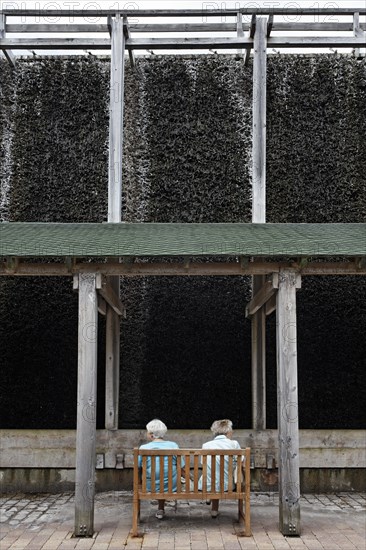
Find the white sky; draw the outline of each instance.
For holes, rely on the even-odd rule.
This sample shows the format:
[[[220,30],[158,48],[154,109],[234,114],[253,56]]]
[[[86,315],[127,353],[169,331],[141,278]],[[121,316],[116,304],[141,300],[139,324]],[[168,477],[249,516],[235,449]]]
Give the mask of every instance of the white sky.
[[[0,8],[5,9],[86,9],[124,9],[128,10],[143,9],[215,9],[260,8],[338,8],[345,7],[349,8],[366,7],[366,0],[339,0],[335,1],[325,0],[255,0],[251,1],[227,0],[170,0],[100,0],[96,1],[86,0],[36,0],[32,1],[20,0],[0,0]],[[130,23],[160,23],[187,22],[186,18],[141,18],[135,17],[130,19]],[[302,21],[315,22],[332,22],[351,21],[351,17],[312,15],[301,19]],[[67,22],[64,20],[60,21],[56,18],[39,18],[34,20],[26,19],[30,23],[48,23]],[[299,21],[299,16],[275,16],[275,21],[285,21],[294,22]],[[83,22],[80,18],[72,22],[83,23],[104,22],[105,18],[85,18]],[[233,22],[234,18],[227,19],[221,17],[217,18],[209,18],[209,22]],[[296,53],[313,53],[314,49],[296,49]],[[190,18],[189,22],[205,22],[206,18]],[[11,18],[8,23],[25,22],[19,19]],[[38,54],[49,54],[57,52],[43,51],[37,51]],[[250,22],[250,16],[243,16],[243,22]],[[334,35],[334,32],[323,32],[321,36]],[[91,36],[102,38],[104,34],[99,33]],[[27,55],[28,51],[18,51],[17,54]],[[219,33],[214,36],[227,36],[227,33]],[[68,37],[73,35],[62,34],[58,37]],[[157,54],[170,53],[158,50]],[[180,51],[184,54],[198,52]],[[361,16],[360,21],[365,22],[366,18]],[[228,53],[224,50],[218,50],[218,53]],[[318,35],[321,33],[309,33],[309,35]],[[272,32],[273,37],[279,33]],[[170,33],[169,36],[180,36]],[[350,51],[342,48],[342,52]],[[138,52],[145,55],[146,51]],[[283,50],[284,54],[290,50]],[[209,33],[204,33],[207,38]],[[42,38],[48,35],[42,34]],[[101,54],[110,52],[98,52]],[[142,36],[153,36],[145,34]],[[180,52],[175,50],[175,54]]]

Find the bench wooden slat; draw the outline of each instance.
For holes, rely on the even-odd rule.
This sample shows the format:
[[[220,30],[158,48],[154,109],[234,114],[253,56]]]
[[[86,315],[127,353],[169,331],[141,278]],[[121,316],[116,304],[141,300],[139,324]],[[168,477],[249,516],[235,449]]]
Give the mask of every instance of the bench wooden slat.
[[[185,489],[186,493],[190,493],[190,455],[188,454],[186,454],[184,459],[185,461],[185,471],[187,472],[186,477]]]
[[[216,456],[214,456],[210,459],[211,463],[211,485],[210,490],[212,491],[216,491]]]
[[[143,475],[142,478],[142,492],[146,493],[147,489],[147,484],[146,475]],[[147,458],[148,457],[144,456],[142,458],[142,471],[145,472],[146,472]]]
[[[200,455],[196,454],[194,456],[194,474],[193,487],[193,491],[196,492],[198,491],[199,469],[199,456]]]
[[[207,455],[203,455],[202,460],[202,473],[203,477],[202,486],[202,490],[205,494],[207,491]]]
[[[154,492],[156,491],[156,456],[151,456],[151,491]]]
[[[224,473],[225,469],[225,456],[223,455],[221,455],[219,459],[220,461],[220,492],[224,492],[225,490],[225,477]]]
[[[231,492],[233,489],[233,467],[234,457],[230,456],[228,458],[228,492]]]
[[[171,493],[173,492],[173,456],[169,456],[168,459],[168,492]]]
[[[163,493],[164,491],[164,456],[159,456],[159,466],[160,470],[159,483],[159,493]]]
[[[182,456],[177,456],[177,493],[180,493],[182,489],[182,480],[181,482],[182,476],[181,457]]]

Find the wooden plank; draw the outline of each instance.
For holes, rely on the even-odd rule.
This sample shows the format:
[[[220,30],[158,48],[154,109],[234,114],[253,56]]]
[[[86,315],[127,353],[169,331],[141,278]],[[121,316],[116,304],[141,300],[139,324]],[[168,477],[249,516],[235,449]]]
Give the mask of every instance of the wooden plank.
[[[77,408],[76,453],[75,492],[75,519],[74,532],[75,536],[92,536],[94,531],[94,503],[95,481],[96,441],[96,409],[97,387],[97,328],[98,318],[96,286],[96,276],[92,274],[80,274],[79,279],[79,322],[78,345],[78,385]]]
[[[296,284],[297,274],[290,270],[282,270],[279,275],[276,316],[277,350],[277,406],[278,428],[279,454],[278,470],[279,478],[279,526],[283,535],[299,535],[301,530],[300,519],[300,478],[298,412],[297,352],[296,315]]]
[[[249,49],[253,47],[253,39],[246,37],[219,37],[207,38],[203,37],[197,38],[192,37],[168,38],[135,38],[127,40],[125,45],[127,49],[140,50],[186,50],[229,49]],[[106,38],[0,38],[0,49],[5,50],[108,50],[112,47],[110,39]],[[268,42],[268,47],[275,48],[345,48],[364,47],[364,37],[287,37],[269,37]]]
[[[247,304],[246,309],[246,317],[250,317],[254,315],[262,306],[266,304],[269,299],[276,293],[276,289],[273,286],[271,281],[265,281],[253,297],[251,301]]]
[[[71,273],[63,264],[48,263],[20,263],[16,271],[9,270],[5,264],[0,264],[0,276],[15,276],[19,277],[38,276],[54,276],[70,277],[74,274],[95,272],[105,275],[122,275],[127,277],[144,276],[225,276],[252,275],[267,275],[277,271],[281,268],[295,268],[304,276],[309,275],[355,275],[366,276],[366,267],[358,267],[355,262],[313,263],[307,264],[306,268],[301,270],[296,264],[291,262],[271,262],[253,261],[243,268],[238,262],[216,263],[190,263],[187,268],[181,264],[156,263],[152,264],[146,263],[137,263],[129,265],[121,263],[76,263]]]
[[[199,33],[208,32],[212,33],[217,32],[233,32],[237,31],[237,23],[186,23],[178,24],[130,23],[129,28],[131,33],[188,33],[195,32]],[[16,34],[29,33],[39,34],[46,33],[108,33],[108,24],[46,24],[16,23],[14,24],[6,24],[5,29],[7,33],[18,33]],[[325,21],[320,23],[308,22],[274,22],[272,28],[274,31],[297,32],[305,31],[306,32],[342,32],[353,31],[353,23],[334,23]],[[249,31],[251,26],[250,23],[242,22],[242,31]],[[366,23],[360,23],[360,30],[366,30]],[[242,19],[242,12],[239,14]]]
[[[298,16],[311,15],[315,16],[324,15],[353,15],[355,8],[349,7],[350,8],[328,7],[323,8],[279,7],[262,8],[254,7],[244,7],[239,9],[207,9],[203,8],[199,9],[151,9],[147,10],[141,9],[92,9],[18,9],[2,9],[2,13],[11,16],[23,16],[43,18],[44,17],[76,17],[105,17],[118,14],[128,17],[198,17],[202,16],[209,17],[219,17],[223,19],[226,15],[235,17],[238,11],[243,14],[269,15],[271,12],[275,15]],[[366,8],[356,8],[360,15],[366,15]]]

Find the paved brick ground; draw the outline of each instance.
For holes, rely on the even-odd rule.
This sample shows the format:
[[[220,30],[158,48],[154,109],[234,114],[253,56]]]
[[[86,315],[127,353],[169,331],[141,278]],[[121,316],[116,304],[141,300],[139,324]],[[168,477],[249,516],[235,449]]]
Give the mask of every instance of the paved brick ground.
[[[219,518],[211,519],[208,505],[198,502],[179,502],[177,512],[172,503],[168,503],[166,517],[160,522],[154,516],[156,507],[147,502],[142,502],[140,527],[143,537],[130,538],[132,494],[127,492],[109,492],[96,495],[95,512],[95,536],[90,539],[77,539],[72,537],[73,523],[73,494],[50,495],[46,494],[28,495],[21,494],[5,495],[0,498],[0,550],[20,550],[24,549],[43,550],[91,549],[96,550],[124,549],[129,550],[285,550],[366,550],[366,493],[343,493],[335,495],[303,495],[301,504],[302,532],[301,537],[283,537],[278,529],[278,496],[274,494],[252,494],[252,524],[253,536],[249,538],[239,536],[240,530],[235,522],[236,504],[231,502],[221,503]]]

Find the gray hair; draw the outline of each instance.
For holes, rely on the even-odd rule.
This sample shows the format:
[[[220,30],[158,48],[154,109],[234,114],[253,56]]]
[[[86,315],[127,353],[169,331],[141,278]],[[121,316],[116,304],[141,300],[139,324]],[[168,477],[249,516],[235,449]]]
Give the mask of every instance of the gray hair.
[[[167,431],[167,427],[161,420],[157,419],[153,419],[153,420],[149,422],[146,426],[146,428],[147,432],[153,434],[154,438],[159,438],[163,439]]]
[[[211,430],[215,436],[220,435],[226,435],[231,432],[233,431],[233,425],[231,420],[227,419],[221,419],[223,420],[218,420],[214,421],[210,429],[212,429]]]

